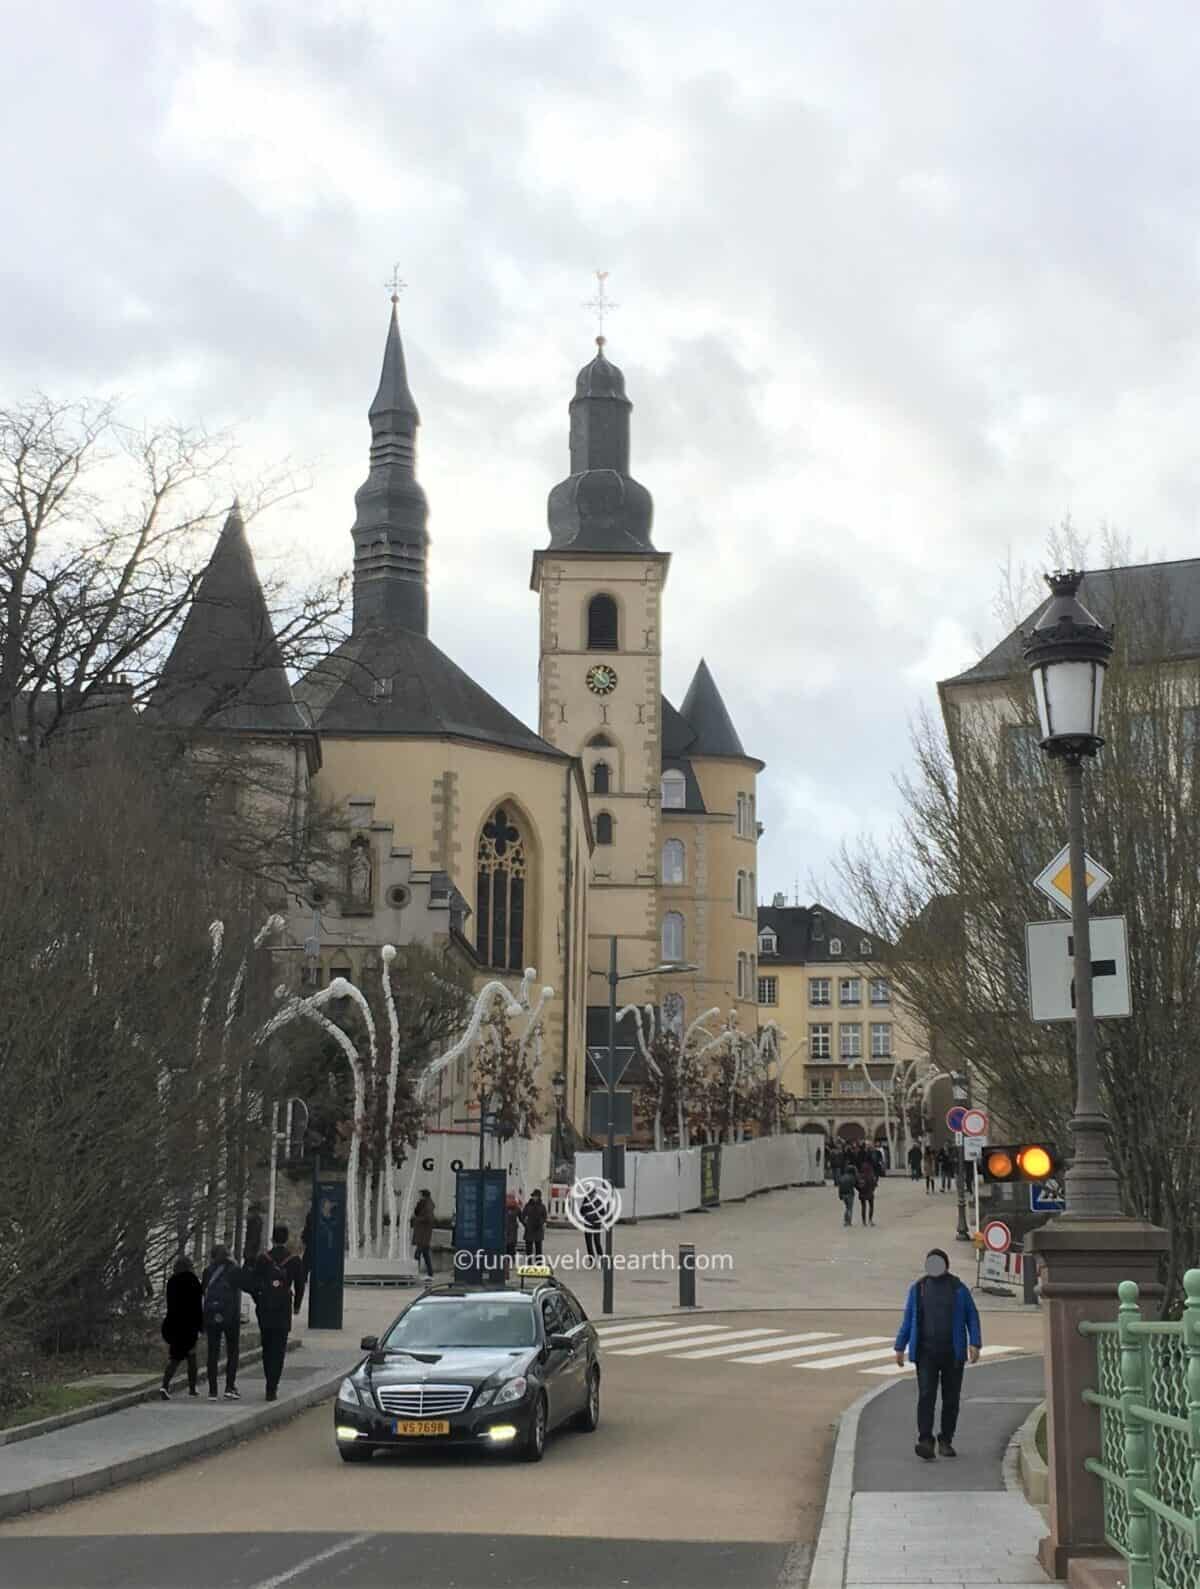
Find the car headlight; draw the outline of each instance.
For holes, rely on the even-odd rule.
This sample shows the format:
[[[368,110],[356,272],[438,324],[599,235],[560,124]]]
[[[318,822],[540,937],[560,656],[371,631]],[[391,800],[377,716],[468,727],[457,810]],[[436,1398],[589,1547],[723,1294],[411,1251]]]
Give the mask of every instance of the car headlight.
[[[347,1377],[342,1380],[337,1393],[337,1400],[356,1405],[362,1405],[362,1397],[356,1384],[352,1377]]]
[[[494,1405],[508,1404],[520,1400],[526,1394],[528,1387],[528,1381],[525,1376],[518,1376],[503,1383],[495,1393],[494,1398]]]

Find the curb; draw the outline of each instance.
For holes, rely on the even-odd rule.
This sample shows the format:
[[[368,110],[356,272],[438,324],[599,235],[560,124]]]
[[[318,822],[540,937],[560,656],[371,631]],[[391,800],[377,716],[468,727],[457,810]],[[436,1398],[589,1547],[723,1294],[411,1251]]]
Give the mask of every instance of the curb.
[[[245,1418],[204,1432],[142,1456],[127,1459],[71,1477],[47,1481],[26,1490],[0,1494],[0,1520],[75,1499],[161,1472],[283,1423],[332,1395],[348,1370],[344,1366],[287,1400],[258,1406]]]
[[[1048,1468],[1037,1449],[1036,1432],[1046,1412],[1045,1401],[1035,1407],[1015,1433],[1006,1452],[1004,1467],[1006,1489],[1022,1494],[1030,1505],[1043,1509],[1048,1505]]]
[[[133,1407],[156,1397],[161,1378],[161,1372],[148,1377],[142,1385],[109,1397],[104,1397],[76,1409],[0,1430],[0,1448],[45,1435]],[[262,1355],[261,1347],[255,1347],[239,1355],[239,1367],[260,1363]],[[303,1336],[288,1342],[287,1350],[289,1354],[303,1345]],[[224,1366],[225,1359],[221,1358],[220,1368]]]
[[[894,1388],[895,1381],[888,1381],[862,1395],[840,1414],[824,1507],[808,1581],[808,1589],[843,1589],[850,1527],[855,1454],[859,1422],[863,1411],[873,1400]]]

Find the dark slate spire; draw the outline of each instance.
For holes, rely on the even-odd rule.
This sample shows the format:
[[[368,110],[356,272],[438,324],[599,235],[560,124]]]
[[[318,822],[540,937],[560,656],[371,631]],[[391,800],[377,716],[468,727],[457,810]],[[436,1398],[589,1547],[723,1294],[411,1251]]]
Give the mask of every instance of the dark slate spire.
[[[548,515],[552,549],[607,552],[654,552],[651,536],[653,506],[650,493],[629,475],[631,401],[626,397],[623,372],[605,358],[603,337],[597,337],[598,355],[578,373],[575,396],[570,405],[570,476],[554,487],[549,496]]]
[[[149,708],[156,721],[176,727],[263,733],[298,733],[306,729],[293,698],[283,660],[247,540],[240,505],[235,499],[177,638],[152,695]]]
[[[356,494],[353,626],[356,635],[371,629],[397,627],[427,633],[426,553],[429,542],[426,526],[428,511],[426,497],[415,477],[415,440],[420,418],[408,384],[397,313],[397,298],[394,294],[379,388],[369,410],[372,438],[369,475]]]
[[[693,757],[725,757],[748,758],[719,691],[706,662],[702,658],[681,706],[681,714],[696,734],[688,748],[688,754]]]

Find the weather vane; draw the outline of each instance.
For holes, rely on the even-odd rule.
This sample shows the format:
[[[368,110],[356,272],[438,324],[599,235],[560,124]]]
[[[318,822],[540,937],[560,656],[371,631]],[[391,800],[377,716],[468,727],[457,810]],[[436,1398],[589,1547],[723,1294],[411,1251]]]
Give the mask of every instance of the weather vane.
[[[399,293],[405,289],[407,284],[400,278],[398,262],[394,267],[391,278],[385,285],[391,291],[391,302],[397,305],[399,298]]]
[[[604,316],[620,307],[606,296],[606,283],[610,272],[597,270],[595,274],[598,285],[595,297],[584,303],[583,307],[593,311],[597,315],[598,333],[596,339],[597,345],[602,348],[605,344],[604,327]]]

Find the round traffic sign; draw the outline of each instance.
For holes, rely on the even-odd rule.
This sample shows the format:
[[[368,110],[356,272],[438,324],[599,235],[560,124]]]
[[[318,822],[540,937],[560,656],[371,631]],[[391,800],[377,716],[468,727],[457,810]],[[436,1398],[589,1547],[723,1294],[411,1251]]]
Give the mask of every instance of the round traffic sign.
[[[984,1225],[982,1233],[984,1246],[988,1251],[999,1254],[1007,1252],[1011,1245],[1012,1238],[1009,1228],[1003,1221],[993,1220]]]
[[[968,1108],[963,1113],[961,1129],[964,1135],[974,1137],[986,1135],[988,1130],[988,1116],[984,1111],[974,1108]]]
[[[953,1133],[959,1133],[963,1130],[962,1120],[967,1111],[963,1105],[954,1105],[946,1112],[946,1126]]]

